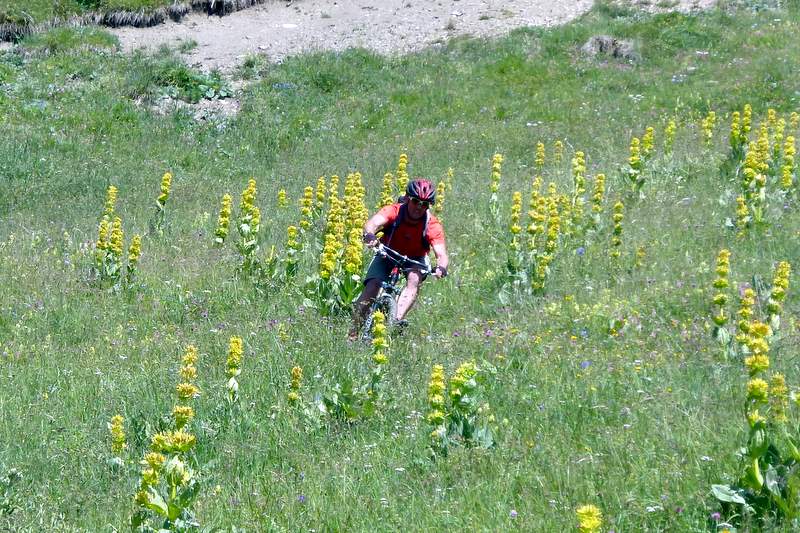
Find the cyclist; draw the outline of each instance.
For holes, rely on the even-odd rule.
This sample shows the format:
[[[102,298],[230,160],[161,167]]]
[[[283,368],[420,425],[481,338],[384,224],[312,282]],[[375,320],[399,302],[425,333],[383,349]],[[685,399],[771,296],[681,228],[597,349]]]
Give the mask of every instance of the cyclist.
[[[365,223],[363,237],[364,243],[371,248],[380,243],[416,261],[429,264],[428,254],[432,247],[437,265],[432,274],[438,278],[447,276],[449,261],[445,243],[445,237],[442,225],[428,208],[436,202],[436,189],[430,180],[417,178],[408,183],[405,196],[400,197],[398,203],[383,207]],[[365,287],[354,305],[353,326],[350,332],[350,338],[355,339],[369,307],[379,291],[382,282],[388,279],[393,266],[391,260],[376,254],[367,271],[365,278]],[[405,317],[417,298],[419,287],[426,277],[421,270],[412,267],[404,271],[407,282],[398,299],[395,320],[397,325],[402,329],[407,324]],[[379,240],[375,234],[382,229],[383,235]]]

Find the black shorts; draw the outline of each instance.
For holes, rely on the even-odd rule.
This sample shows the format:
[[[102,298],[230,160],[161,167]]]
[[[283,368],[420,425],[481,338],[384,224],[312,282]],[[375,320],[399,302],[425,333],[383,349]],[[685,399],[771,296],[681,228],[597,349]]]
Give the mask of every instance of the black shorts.
[[[395,265],[394,262],[380,255],[376,255],[373,259],[368,268],[365,278],[365,282],[371,279],[378,279],[382,281],[388,280],[392,269]],[[430,264],[427,255],[420,257],[409,257],[409,259],[428,265]],[[415,271],[419,273],[421,271],[416,267],[412,266],[403,270],[403,273],[407,276],[409,272]],[[425,280],[428,274],[421,274],[421,280]]]

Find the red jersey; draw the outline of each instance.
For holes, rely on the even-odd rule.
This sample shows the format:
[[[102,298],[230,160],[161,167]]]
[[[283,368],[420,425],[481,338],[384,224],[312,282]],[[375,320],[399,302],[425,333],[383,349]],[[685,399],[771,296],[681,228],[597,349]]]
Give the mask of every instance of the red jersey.
[[[427,255],[431,245],[446,243],[442,225],[432,213],[427,212],[427,232],[425,223],[426,217],[422,217],[418,221],[411,220],[406,212],[399,225],[392,232],[392,226],[400,215],[402,204],[398,203],[380,208],[379,213],[388,219],[383,229],[384,233],[381,242],[400,253],[412,257],[421,257]],[[422,238],[425,231],[425,239]]]

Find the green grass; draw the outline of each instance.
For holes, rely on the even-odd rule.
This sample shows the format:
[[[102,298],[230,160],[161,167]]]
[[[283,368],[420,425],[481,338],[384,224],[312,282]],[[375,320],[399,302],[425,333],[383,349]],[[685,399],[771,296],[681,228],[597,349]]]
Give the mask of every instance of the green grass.
[[[65,18],[91,11],[105,12],[114,11],[146,11],[168,6],[174,1],[170,0],[30,0],[22,2],[15,0],[0,0],[0,23],[7,22],[21,24],[39,23],[49,21],[55,18]]]
[[[12,494],[16,511],[8,516],[0,506],[0,525],[17,530],[102,530],[127,527],[142,452],[171,408],[179,356],[189,341],[200,347],[197,460],[205,484],[197,508],[200,523],[212,529],[337,530],[441,529],[549,531],[575,528],[574,508],[587,502],[599,505],[614,531],[712,531],[710,484],[732,481],[746,433],[741,408],[746,378],[740,360],[723,360],[707,329],[715,253],[724,246],[732,249],[732,280],[769,279],[776,260],[798,261],[799,205],[772,201],[770,229],[738,240],[724,222],[733,215],[738,185],[717,171],[727,154],[728,113],[751,102],[756,125],[771,106],[784,118],[797,109],[800,16],[794,7],[784,11],[716,10],[700,15],[644,15],[601,5],[577,22],[559,28],[519,30],[500,40],[459,39],[410,56],[387,59],[363,50],[297,56],[276,66],[249,59],[240,74],[250,80],[237,118],[196,121],[189,109],[158,116],[149,106],[177,82],[199,75],[166,51],[152,57],[109,53],[110,38],[95,30],[36,35],[0,57],[0,278],[0,403],[0,470],[18,468],[24,477]],[[261,250],[282,250],[287,226],[298,221],[295,199],[321,175],[363,172],[370,208],[376,203],[383,174],[394,169],[400,152],[409,154],[409,173],[439,179],[453,166],[456,176],[443,213],[453,267],[448,280],[426,282],[406,335],[395,340],[388,369],[385,404],[376,416],[353,425],[335,421],[312,430],[284,402],[292,365],[303,366],[307,398],[368,369],[368,350],[345,342],[347,318],[322,319],[304,304],[299,287],[289,285],[263,295],[235,273],[236,253],[210,247],[221,195],[237,195],[254,175],[263,219]],[[638,245],[648,254],[641,269],[613,268],[608,261],[609,226],[591,240],[565,240],[543,297],[495,296],[505,260],[505,220],[513,190],[530,191],[536,141],[546,141],[550,159],[554,140],[565,139],[566,157],[560,166],[549,159],[543,179],[570,188],[569,160],[575,148],[586,151],[590,176],[605,171],[611,199],[626,199],[622,252],[628,265]],[[495,450],[458,450],[433,462],[427,458],[426,387],[432,364],[443,363],[448,370],[473,357],[486,372],[483,397],[501,423]],[[162,173],[174,172],[166,236],[144,238],[140,289],[134,294],[109,294],[85,281],[106,186],[116,184],[126,236],[147,230]],[[667,118],[679,121],[674,154],[653,159],[643,200],[629,200],[622,176],[630,139],[652,124],[660,141]],[[798,300],[794,281],[785,307],[783,336],[772,343],[771,361],[797,386]],[[642,59],[634,64],[583,58],[576,50],[598,32],[636,40]],[[225,352],[230,335],[244,336],[246,351],[240,389],[242,408],[226,415],[223,403]],[[110,469],[106,422],[117,412],[126,418],[130,464],[121,472]],[[501,221],[488,213],[490,160],[495,151],[504,154]],[[719,116],[712,149],[701,147],[698,123],[710,108]],[[623,336],[608,336],[608,323],[623,316],[629,322]],[[302,256],[300,281],[316,269],[316,255]],[[277,208],[276,194],[283,187],[293,200],[291,208]]]

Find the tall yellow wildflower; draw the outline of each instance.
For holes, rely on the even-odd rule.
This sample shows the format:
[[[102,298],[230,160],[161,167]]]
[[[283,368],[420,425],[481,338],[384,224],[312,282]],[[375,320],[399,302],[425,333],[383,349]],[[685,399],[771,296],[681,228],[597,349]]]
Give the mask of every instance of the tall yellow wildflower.
[[[409,177],[407,171],[408,158],[407,154],[403,153],[399,156],[397,171],[397,190],[404,194],[406,188],[409,181]]]
[[[382,190],[378,206],[377,207],[379,208],[393,204],[395,199],[394,182],[394,177],[391,172],[387,172],[384,176]]]
[[[160,188],[160,193],[157,199],[157,203],[159,207],[163,209],[170,194],[171,188],[172,175],[170,172],[166,172],[162,177]]]
[[[795,163],[796,148],[795,143],[795,137],[790,135],[786,137],[783,147],[783,163],[781,169],[781,188],[787,192],[791,189],[794,183],[794,177],[796,168]]]
[[[326,180],[325,176],[320,176],[317,181],[316,191],[315,195],[316,197],[316,201],[315,208],[317,213],[321,213],[324,208],[326,197]]]
[[[219,213],[217,229],[215,231],[215,243],[218,245],[222,245],[227,237],[229,233],[230,220],[232,209],[232,198],[230,194],[225,194],[222,199],[220,213]]]
[[[120,455],[127,446],[124,428],[124,418],[120,415],[114,415],[108,424],[111,443],[111,451],[116,455]]]
[[[641,140],[642,155],[645,159],[649,159],[653,153],[655,142],[655,138],[654,129],[652,126],[648,126]]]
[[[285,189],[281,189],[278,191],[277,200],[277,204],[279,208],[284,208],[288,206],[288,198]]]
[[[107,190],[103,216],[107,218],[110,221],[114,214],[115,207],[118,193],[118,189],[114,185],[110,185]]]
[[[714,111],[709,111],[702,123],[702,127],[704,142],[706,146],[711,146],[713,140],[713,136],[716,122],[716,115]]]
[[[667,124],[664,135],[664,152],[667,154],[671,153],[673,148],[676,130],[676,123],[674,119],[670,119]]]
[[[610,257],[614,259],[619,259],[620,255],[622,229],[622,225],[624,206],[621,201],[617,201],[613,207],[612,219],[614,224],[612,233]]]
[[[563,157],[564,147],[562,140],[556,140],[554,144],[554,161],[557,165],[562,161]]]
[[[543,169],[545,162],[545,146],[543,142],[538,142],[536,148],[535,165],[539,173]]]
[[[713,320],[716,325],[721,328],[726,324],[729,318],[725,313],[726,304],[728,300],[727,289],[730,285],[728,280],[730,264],[730,251],[726,249],[721,249],[717,258],[716,272],[717,276],[712,285],[717,291],[714,296],[712,302],[717,307],[717,311],[713,316]]]
[[[599,508],[594,505],[584,505],[577,508],[576,513],[578,520],[578,530],[582,533],[598,533],[602,525],[602,513]]]
[[[287,396],[288,401],[292,404],[295,404],[300,401],[301,397],[300,391],[302,382],[303,372],[302,368],[299,366],[294,366],[291,370],[290,390]]]

